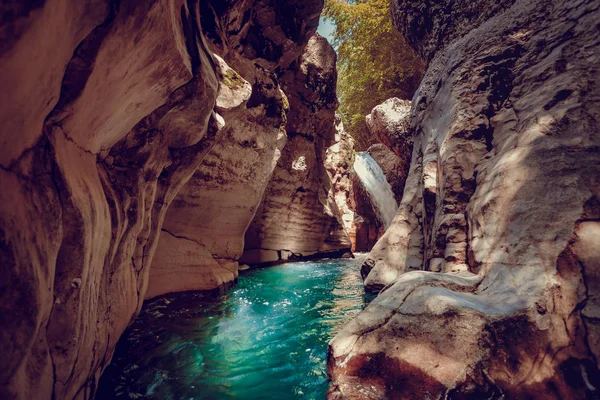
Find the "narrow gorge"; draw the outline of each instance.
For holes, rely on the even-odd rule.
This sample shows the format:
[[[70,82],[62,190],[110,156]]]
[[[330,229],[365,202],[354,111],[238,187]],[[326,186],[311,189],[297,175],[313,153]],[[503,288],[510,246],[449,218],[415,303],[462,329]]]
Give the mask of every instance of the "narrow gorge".
[[[596,0],[40,0],[0,2],[0,296],[0,399],[510,399],[600,399],[600,3]]]

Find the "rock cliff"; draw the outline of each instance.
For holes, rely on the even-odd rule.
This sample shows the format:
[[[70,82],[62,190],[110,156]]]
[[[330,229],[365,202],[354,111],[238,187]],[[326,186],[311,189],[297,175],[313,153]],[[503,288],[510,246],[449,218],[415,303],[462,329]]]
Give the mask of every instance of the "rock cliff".
[[[227,272],[203,277],[224,281],[237,272],[228,260],[232,254],[241,254],[243,234],[260,199],[284,141],[286,101],[274,73],[294,61],[316,29],[323,4],[322,0],[288,2],[285,8],[266,0],[244,1],[142,0],[128,3],[116,0],[10,2],[0,6],[3,17],[0,23],[0,182],[2,187],[0,217],[0,257],[4,270],[0,283],[0,398],[90,398],[122,332],[136,315],[148,293],[149,277],[157,245],[157,273],[170,254],[164,250],[181,244],[177,234],[187,235],[187,221],[199,219],[204,230],[216,226],[214,249],[191,238],[172,261],[173,265],[189,263],[190,255],[199,254],[218,263]],[[203,214],[178,215],[196,199],[199,179],[207,189],[201,192],[207,208],[224,199],[219,217],[235,209],[240,221],[222,217],[223,226],[203,219]],[[164,275],[165,288],[158,284],[150,278],[150,294],[174,289],[174,282]],[[222,195],[231,188],[222,179],[253,187],[235,194]],[[232,151],[244,151],[243,166],[229,159]],[[220,240],[222,229],[230,230],[230,241]],[[242,76],[230,72],[227,63]],[[177,207],[166,213],[174,200]],[[212,53],[218,53],[225,61],[213,57]]]
[[[284,260],[290,257],[302,258],[333,253],[341,254],[351,249],[351,244],[344,227],[335,199],[331,181],[325,166],[326,150],[335,142],[335,111],[338,105],[336,90],[337,73],[335,51],[326,39],[317,34],[311,38],[302,56],[282,75],[280,80],[283,90],[287,94],[290,107],[287,126],[288,142],[282,152],[261,204],[245,235],[245,247],[242,262],[254,264]]]
[[[369,256],[365,284],[371,290],[383,289],[372,303],[331,341],[328,363],[333,382],[328,397],[352,399],[411,398],[594,398],[598,395],[600,342],[598,290],[600,263],[600,128],[598,72],[600,8],[597,1],[585,0],[573,2],[532,0],[479,1],[443,1],[423,7],[420,1],[394,0],[392,10],[395,23],[430,66],[413,100],[403,136],[414,138],[414,149],[404,195],[396,218]]]
[[[251,95],[229,111],[221,111],[225,122],[225,128],[218,141],[187,185],[183,188],[169,209],[161,235],[146,297],[151,297],[174,291],[214,289],[234,280],[238,274],[238,261],[244,250],[244,236],[257,211],[284,148],[288,142],[286,128],[289,103],[280,77],[301,54],[310,37],[315,33],[323,1],[298,2],[289,6],[297,9],[283,9],[265,0],[226,6],[211,4],[203,8],[203,23],[210,47],[224,59],[223,80],[228,88],[224,97],[234,99],[239,97],[239,92],[245,93],[244,82],[249,82],[252,88]]]
[[[349,237],[352,244],[352,251],[355,251],[354,226],[355,213],[350,201],[353,185],[351,178],[351,171],[354,159],[354,150],[355,142],[351,135],[345,131],[341,116],[336,114],[335,119],[335,143],[327,149],[325,165],[326,169],[329,174],[333,188],[334,194],[334,198],[341,215],[343,225]]]

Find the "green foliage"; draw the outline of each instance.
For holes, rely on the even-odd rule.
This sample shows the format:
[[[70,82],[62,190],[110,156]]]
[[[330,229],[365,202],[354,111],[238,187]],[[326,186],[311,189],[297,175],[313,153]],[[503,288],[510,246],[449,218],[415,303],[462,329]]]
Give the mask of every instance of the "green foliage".
[[[334,33],[334,44],[337,48],[338,58],[338,94],[340,98],[340,112],[347,130],[356,140],[358,149],[363,150],[376,141],[368,132],[365,122],[365,117],[373,107],[392,97],[411,99],[422,76],[425,64],[408,45],[398,31],[392,25],[390,10],[390,0],[326,0],[324,16],[334,22],[336,29]]]

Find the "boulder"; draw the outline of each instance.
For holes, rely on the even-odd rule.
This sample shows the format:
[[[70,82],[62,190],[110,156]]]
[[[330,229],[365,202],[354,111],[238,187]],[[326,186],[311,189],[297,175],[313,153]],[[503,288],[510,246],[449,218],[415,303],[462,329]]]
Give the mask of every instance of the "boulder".
[[[412,147],[412,132],[410,128],[409,117],[411,106],[411,102],[407,100],[403,100],[396,98],[390,98],[383,103],[373,108],[370,114],[365,117],[367,127],[372,135],[397,155],[400,160],[404,162],[405,168],[408,169]]]

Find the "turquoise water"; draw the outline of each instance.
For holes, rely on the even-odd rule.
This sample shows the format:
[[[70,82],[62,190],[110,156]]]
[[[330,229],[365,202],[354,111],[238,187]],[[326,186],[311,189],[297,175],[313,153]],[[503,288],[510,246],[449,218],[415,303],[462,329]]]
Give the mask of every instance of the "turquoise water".
[[[324,399],[328,387],[326,361],[327,344],[341,326],[363,309],[369,299],[364,295],[360,273],[360,262],[355,260],[328,260],[316,262],[299,262],[247,271],[241,274],[237,285],[218,298],[199,293],[182,293],[170,295],[148,302],[140,315],[120,341],[111,364],[101,378],[98,399],[293,399]]]

